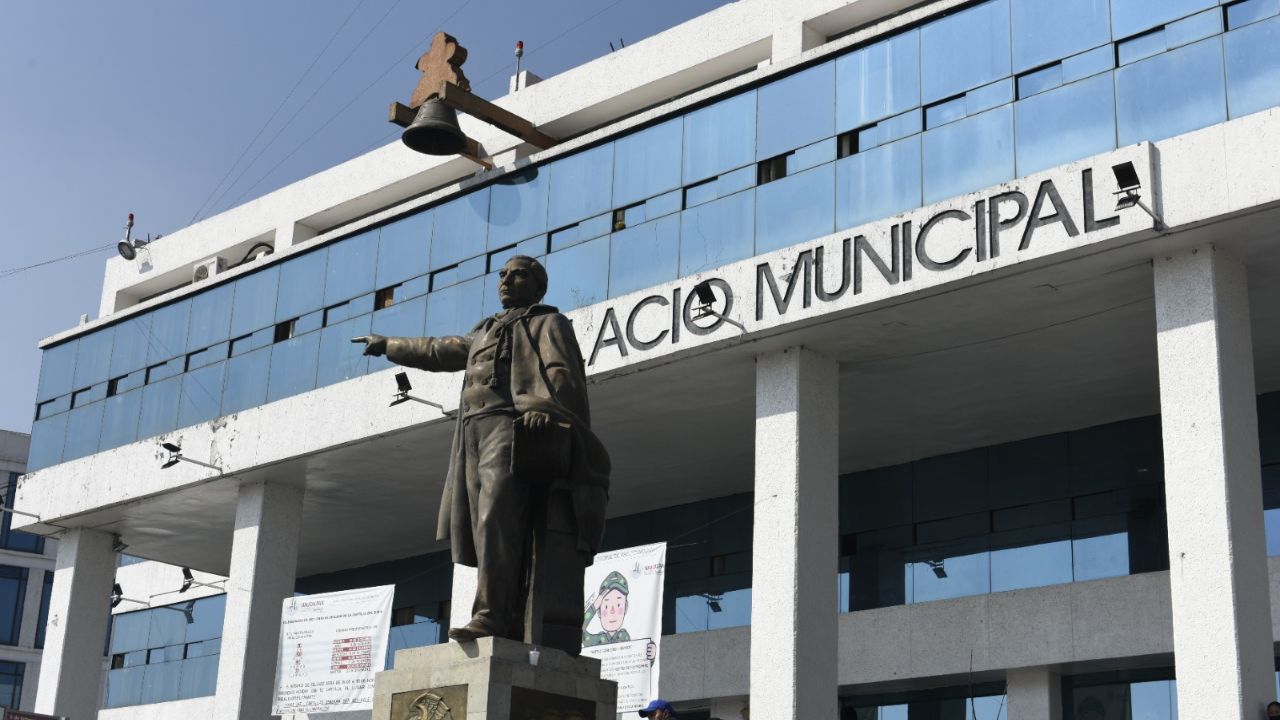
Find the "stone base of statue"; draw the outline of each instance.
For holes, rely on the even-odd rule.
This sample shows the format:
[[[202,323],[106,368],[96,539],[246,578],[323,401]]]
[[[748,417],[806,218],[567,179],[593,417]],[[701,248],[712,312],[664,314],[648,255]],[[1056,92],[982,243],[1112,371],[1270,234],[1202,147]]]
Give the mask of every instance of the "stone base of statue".
[[[501,638],[485,638],[469,642],[455,642],[398,651],[395,657],[395,669],[377,674],[372,720],[615,720],[617,684],[600,678],[600,661],[585,657],[574,657],[555,649],[538,648],[535,665],[531,656],[534,646]]]

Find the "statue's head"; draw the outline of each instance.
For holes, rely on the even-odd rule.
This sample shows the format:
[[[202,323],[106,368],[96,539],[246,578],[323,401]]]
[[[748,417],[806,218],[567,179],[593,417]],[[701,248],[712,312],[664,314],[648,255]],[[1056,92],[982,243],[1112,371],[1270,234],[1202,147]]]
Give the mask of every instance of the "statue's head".
[[[498,290],[501,305],[505,308],[527,307],[541,301],[547,291],[548,279],[545,268],[533,257],[518,255],[510,258],[499,272],[500,280]]]

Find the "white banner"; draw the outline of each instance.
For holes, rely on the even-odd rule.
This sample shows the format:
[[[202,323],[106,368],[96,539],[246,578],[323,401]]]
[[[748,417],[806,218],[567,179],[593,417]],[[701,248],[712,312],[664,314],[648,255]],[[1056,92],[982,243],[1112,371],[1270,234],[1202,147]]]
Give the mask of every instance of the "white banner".
[[[665,567],[666,542],[596,554],[594,565],[586,569],[584,584],[585,599],[582,655],[601,659],[601,677],[618,682],[617,713],[632,712],[641,709],[658,696],[659,664]]]
[[[395,585],[295,597],[283,601],[280,640],[276,672],[276,688],[272,711],[273,715],[366,710],[372,710],[375,673],[384,669]]]

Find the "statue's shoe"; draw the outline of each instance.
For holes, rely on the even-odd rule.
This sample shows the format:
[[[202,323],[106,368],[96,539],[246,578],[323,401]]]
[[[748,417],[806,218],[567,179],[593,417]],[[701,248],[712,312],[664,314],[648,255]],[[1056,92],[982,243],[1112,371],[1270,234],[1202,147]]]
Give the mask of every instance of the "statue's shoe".
[[[452,639],[460,642],[473,641],[479,638],[493,636],[500,634],[483,622],[474,619],[463,627],[453,628],[448,631],[448,636]]]

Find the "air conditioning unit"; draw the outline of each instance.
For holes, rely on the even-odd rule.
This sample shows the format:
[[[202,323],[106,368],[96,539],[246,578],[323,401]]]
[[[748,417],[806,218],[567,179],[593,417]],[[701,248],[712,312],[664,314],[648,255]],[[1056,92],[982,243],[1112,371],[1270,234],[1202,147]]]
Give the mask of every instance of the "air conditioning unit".
[[[226,259],[220,256],[214,256],[192,266],[192,283],[200,282],[220,273],[226,269],[227,263]]]

